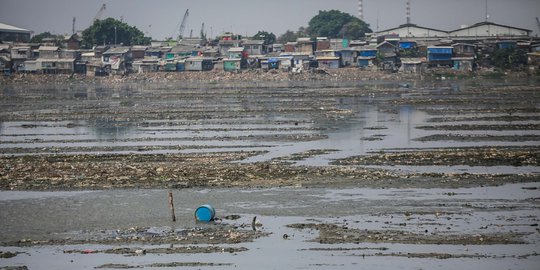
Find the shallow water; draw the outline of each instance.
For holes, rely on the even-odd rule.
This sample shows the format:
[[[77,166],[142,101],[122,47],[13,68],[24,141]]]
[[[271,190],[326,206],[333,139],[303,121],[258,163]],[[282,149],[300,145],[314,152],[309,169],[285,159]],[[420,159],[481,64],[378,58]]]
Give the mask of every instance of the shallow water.
[[[101,245],[41,246],[24,248],[0,247],[2,251],[24,252],[13,258],[0,260],[0,266],[15,265],[26,265],[31,269],[58,269],[91,268],[107,263],[124,263],[130,265],[145,265],[158,262],[199,262],[232,263],[231,267],[186,267],[186,269],[359,269],[388,268],[416,269],[419,265],[431,269],[455,269],[456,265],[476,269],[500,268],[509,269],[536,269],[540,259],[537,254],[540,243],[540,235],[533,224],[539,224],[540,208],[536,201],[540,194],[538,183],[476,188],[444,189],[367,189],[363,188],[335,189],[276,188],[272,189],[189,189],[173,191],[178,221],[171,224],[167,204],[167,190],[123,190],[80,192],[0,192],[0,202],[2,230],[0,236],[2,240],[26,238],[61,238],[75,234],[137,226],[171,227],[179,229],[197,226],[193,218],[193,212],[199,204],[210,203],[215,207],[219,218],[232,214],[240,214],[242,219],[232,222],[238,224],[249,224],[254,215],[263,225],[262,231],[271,232],[270,236],[257,239],[252,243],[242,243],[230,246],[249,248],[246,252],[234,253],[151,255],[130,257],[106,254],[65,254],[64,250],[100,250],[114,247]],[[292,229],[284,226],[295,223],[327,223],[345,225],[351,228],[379,230],[403,230],[417,233],[427,230],[431,233],[476,234],[511,232],[527,233],[524,237],[528,244],[516,245],[440,245],[372,243],[346,244],[320,244],[312,241],[317,235],[317,231]],[[376,254],[433,253],[483,255],[486,258],[463,258],[445,259],[383,256]],[[331,250],[336,248],[353,248],[353,250]],[[291,236],[287,241],[282,238],[284,234]],[[384,247],[388,250],[369,249]],[[143,248],[155,248],[159,246],[146,246]],[[329,250],[309,250],[313,248]]]
[[[326,165],[333,160],[392,149],[426,149],[448,147],[502,146],[538,146],[538,141],[416,141],[422,137],[432,135],[488,135],[493,136],[540,135],[540,130],[464,130],[460,131],[424,130],[416,127],[431,125],[483,125],[540,124],[536,113],[505,113],[495,110],[491,112],[461,113],[460,109],[471,109],[469,105],[456,104],[445,106],[413,103],[415,99],[448,100],[467,97],[484,100],[487,104],[479,103],[475,109],[489,108],[492,97],[480,98],[473,87],[462,81],[441,81],[426,85],[421,82],[410,82],[411,88],[401,88],[399,82],[364,82],[353,85],[314,86],[308,83],[299,83],[293,87],[264,87],[260,89],[206,88],[196,85],[165,84],[161,85],[128,85],[123,88],[79,88],[72,86],[58,86],[43,92],[38,88],[17,92],[3,90],[6,97],[15,98],[12,105],[8,98],[5,103],[22,108],[11,112],[8,105],[2,115],[44,115],[55,120],[32,121],[28,120],[0,121],[0,155],[51,154],[71,153],[146,154],[237,151],[245,150],[268,151],[241,162],[254,162],[265,161],[311,150],[326,149],[338,150],[295,161],[301,165]],[[529,116],[532,121],[467,121],[462,118],[513,116]],[[538,168],[520,168],[502,166],[495,169],[499,173],[516,173],[538,172]],[[450,166],[443,171],[475,173],[485,171],[483,167],[464,168]],[[398,168],[405,170],[423,172],[437,171],[442,168],[425,166],[421,168]],[[525,80],[517,82],[480,82],[484,84],[525,85],[532,83]],[[324,137],[307,141],[294,138],[303,135],[315,135]],[[440,115],[430,115],[426,110],[448,110]],[[450,117],[443,122],[431,123],[430,118]],[[507,106],[519,106],[519,100],[510,99]],[[19,105],[21,98],[32,103]],[[411,100],[412,104],[401,104],[403,100]],[[46,98],[34,99],[41,94]],[[80,95],[83,91],[91,94]]]

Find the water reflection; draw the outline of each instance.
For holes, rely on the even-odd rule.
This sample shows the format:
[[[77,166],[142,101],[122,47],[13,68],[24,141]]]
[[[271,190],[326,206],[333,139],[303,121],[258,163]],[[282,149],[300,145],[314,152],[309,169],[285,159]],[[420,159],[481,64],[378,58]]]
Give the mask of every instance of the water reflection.
[[[107,119],[91,119],[88,123],[89,128],[95,136],[96,139],[101,140],[119,139],[128,138],[134,131],[137,125],[138,124],[130,121],[118,121]]]

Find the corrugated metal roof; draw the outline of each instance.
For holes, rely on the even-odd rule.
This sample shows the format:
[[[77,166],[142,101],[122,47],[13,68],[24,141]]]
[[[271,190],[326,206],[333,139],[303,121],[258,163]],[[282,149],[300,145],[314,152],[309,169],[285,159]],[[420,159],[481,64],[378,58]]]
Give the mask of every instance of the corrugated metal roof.
[[[242,47],[233,47],[229,49],[228,52],[243,52],[245,49]]]
[[[264,44],[264,40],[245,40],[243,44],[246,45],[262,45]]]
[[[59,47],[55,46],[40,46],[39,49],[41,51],[54,51],[59,50]]]
[[[521,28],[516,27],[512,26],[499,24],[491,22],[483,21],[485,22],[480,22],[470,26],[454,30],[450,31],[450,33],[466,29],[470,29],[485,25],[490,25],[503,27],[508,28],[517,29],[515,30],[525,31],[529,33],[533,31],[532,30]]]
[[[25,29],[10,25],[2,23],[0,23],[0,31],[5,32],[16,32],[29,33],[27,34],[32,33],[32,31]]]
[[[103,55],[114,54],[122,54],[126,53],[130,51],[130,48],[128,47],[117,47],[115,48],[111,48],[102,54],[105,54]]]
[[[317,57],[316,60],[338,60],[341,58],[337,57],[326,56],[322,57]]]

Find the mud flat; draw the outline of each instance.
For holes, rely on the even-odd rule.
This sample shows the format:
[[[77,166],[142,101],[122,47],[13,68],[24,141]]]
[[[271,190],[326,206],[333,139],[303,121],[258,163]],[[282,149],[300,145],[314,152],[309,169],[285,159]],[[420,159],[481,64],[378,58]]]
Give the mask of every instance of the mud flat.
[[[537,246],[540,242],[539,221],[539,88],[537,78],[523,78],[444,80],[433,77],[426,79],[345,70],[327,74],[248,73],[244,74],[192,73],[86,79],[39,76],[4,78],[0,87],[0,251],[0,267],[39,269],[127,269],[131,268],[240,269],[395,269],[398,265],[405,269],[457,269],[536,269],[540,262]],[[194,222],[193,212],[199,205],[210,203],[216,208],[218,219],[209,225]],[[174,193],[177,221],[172,223],[166,195]]]
[[[481,166],[503,166],[507,165],[514,166],[540,166],[540,149],[536,147],[472,147],[470,148],[452,148],[432,150],[424,150],[422,151],[414,150],[399,152],[391,152],[366,156],[352,157],[342,160],[335,161],[334,164],[341,165],[411,165],[415,166],[422,165],[458,165]]]

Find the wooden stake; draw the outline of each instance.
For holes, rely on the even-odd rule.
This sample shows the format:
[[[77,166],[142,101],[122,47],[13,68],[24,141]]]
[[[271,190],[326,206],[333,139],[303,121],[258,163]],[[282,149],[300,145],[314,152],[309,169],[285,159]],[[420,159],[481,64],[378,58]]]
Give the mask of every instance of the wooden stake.
[[[173,196],[172,192],[169,192],[168,196],[169,198],[169,204],[171,211],[172,221],[175,222],[176,220],[175,211],[174,209]]]

